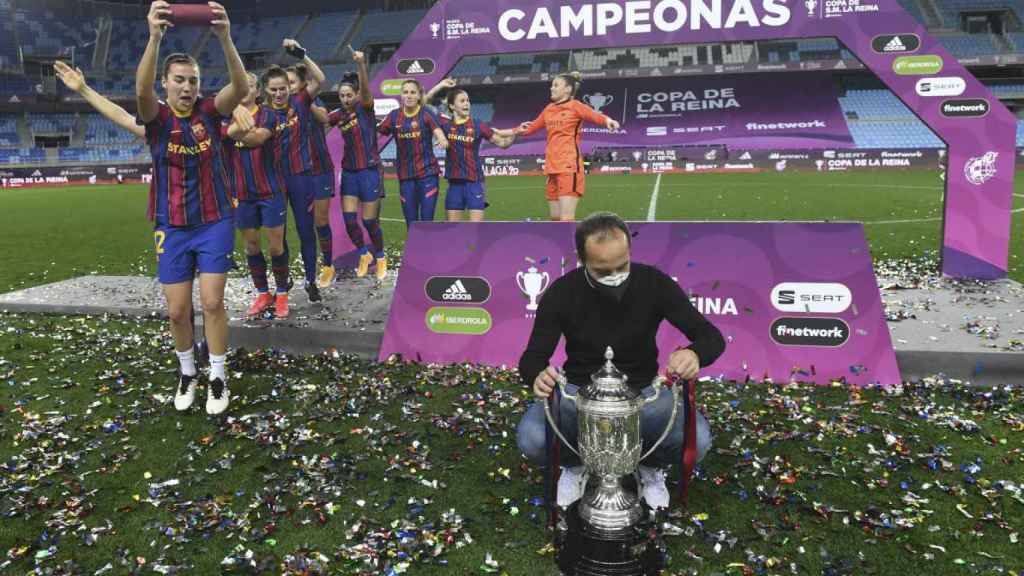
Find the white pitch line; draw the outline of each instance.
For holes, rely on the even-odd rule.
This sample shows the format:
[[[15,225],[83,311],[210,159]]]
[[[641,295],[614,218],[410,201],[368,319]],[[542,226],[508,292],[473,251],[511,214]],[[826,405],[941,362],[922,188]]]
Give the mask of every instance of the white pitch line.
[[[655,221],[656,215],[657,201],[662,177],[662,173],[658,173],[652,194],[647,215],[647,221],[651,222]]]

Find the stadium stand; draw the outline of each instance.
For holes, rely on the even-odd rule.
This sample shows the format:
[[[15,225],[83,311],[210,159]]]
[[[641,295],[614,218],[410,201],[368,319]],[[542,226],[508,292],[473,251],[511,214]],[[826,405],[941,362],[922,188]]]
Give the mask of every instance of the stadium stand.
[[[17,116],[9,115],[0,115],[0,147],[12,147],[21,145],[21,140],[17,130]]]
[[[311,18],[297,38],[299,42],[310,54],[315,60],[324,61],[333,59],[341,46],[341,42],[349,36],[352,27],[358,18],[358,12],[338,12],[322,14]]]
[[[5,69],[11,69],[16,67],[18,60],[18,50],[13,18],[11,0],[0,0],[0,70]]]
[[[755,62],[771,63],[854,58],[832,37],[742,44],[684,45],[599,49],[557,53],[484,55],[464,58],[453,71],[454,76],[494,76],[497,83],[502,76],[610,69],[647,68]],[[291,63],[280,50],[281,38],[297,37],[321,64],[333,88],[344,73],[356,69],[344,48],[348,43],[371,54],[371,75],[382,67],[394,49],[422,18],[423,10],[388,12],[374,10],[366,12],[344,11],[304,15],[270,15],[242,12],[233,17],[233,34],[242,56],[257,62]],[[147,159],[143,143],[96,114],[57,114],[0,115],[0,163],[83,162],[123,162]],[[0,96],[34,95],[40,81],[12,71],[20,67],[19,48],[26,54],[54,54],[76,45],[76,65],[89,68],[97,21],[33,5],[26,0],[0,0],[0,68],[9,70],[1,78]],[[896,0],[918,20],[941,28],[936,36],[955,56],[966,58],[1024,50],[1024,31],[1018,31],[1024,11],[1024,0]],[[942,142],[897,98],[873,80],[862,81],[850,75],[842,81],[840,103],[857,147],[912,148],[943,146]],[[113,17],[107,60],[88,76],[91,84],[104,94],[130,98],[134,90],[134,70],[148,34],[144,20],[123,17],[123,13]],[[210,94],[226,83],[223,57],[215,38],[202,28],[183,28],[168,34],[162,52],[181,51],[194,54],[203,66],[203,91]],[[1007,34],[965,33],[961,21],[963,13],[1013,13],[998,28]],[[35,135],[68,136],[71,145],[57,150],[26,147]],[[1006,81],[991,88],[1000,98],[1024,98],[1024,85]],[[494,118],[494,104],[474,96],[473,115],[486,121]],[[1024,119],[1017,127],[1018,145],[1024,145]],[[395,158],[393,145],[383,151],[384,158]]]
[[[350,42],[356,50],[365,50],[370,44],[400,43],[413,29],[423,17],[425,11],[419,10],[407,10],[394,12],[372,12],[365,15],[358,30],[354,33]]]
[[[935,2],[942,20],[942,27],[954,29],[959,27],[961,13],[966,12],[975,13],[993,11],[1014,11],[1019,16],[1024,13],[1024,3],[1019,0],[940,0]]]
[[[73,48],[76,66],[86,69],[91,67],[93,47],[97,36],[95,19],[83,19],[74,14],[66,12],[55,12],[51,10],[29,10],[19,7],[14,16],[22,51],[26,55],[65,56],[70,57]]]
[[[1002,53],[1002,50],[995,46],[991,36],[987,34],[963,34],[965,35],[945,36],[939,37],[940,42],[955,56],[959,58],[966,58],[985,55]]]

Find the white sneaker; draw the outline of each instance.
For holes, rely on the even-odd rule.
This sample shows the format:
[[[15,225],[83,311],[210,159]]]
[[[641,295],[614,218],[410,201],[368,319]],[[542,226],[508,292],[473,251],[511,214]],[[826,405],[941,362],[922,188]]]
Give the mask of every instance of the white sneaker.
[[[587,476],[585,466],[575,466],[573,467],[562,467],[557,489],[557,504],[561,507],[567,507],[582,497],[586,482]]]
[[[197,376],[187,376],[179,373],[179,384],[175,390],[174,404],[177,411],[184,411],[190,408],[194,401],[197,380]]]
[[[665,482],[665,474],[663,470],[659,468],[654,468],[640,465],[639,468],[640,478],[642,489],[642,497],[652,509],[665,508],[669,506],[670,497]]]
[[[217,415],[223,413],[228,407],[230,396],[230,391],[222,379],[217,378],[209,382],[207,389],[208,391],[206,405],[206,412],[210,415]]]

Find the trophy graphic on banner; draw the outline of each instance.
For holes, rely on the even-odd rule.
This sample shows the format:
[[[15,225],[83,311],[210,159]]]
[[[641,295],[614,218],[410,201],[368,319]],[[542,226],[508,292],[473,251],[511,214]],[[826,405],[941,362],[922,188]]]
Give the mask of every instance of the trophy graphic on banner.
[[[815,17],[815,10],[818,4],[817,0],[805,0],[804,3],[808,11],[808,17]]]
[[[597,93],[585,95],[582,100],[597,112],[601,112],[604,107],[614,103],[614,95],[607,95],[597,92]]]
[[[430,24],[430,29],[432,33],[434,39],[438,38],[438,34],[440,29],[440,25],[438,22],[434,22]]]
[[[530,266],[526,272],[518,272],[516,276],[516,282],[522,293],[528,296],[530,301],[527,307],[527,311],[535,311],[538,309],[537,298],[545,291],[549,284],[550,277],[547,272],[540,273],[536,267]]]

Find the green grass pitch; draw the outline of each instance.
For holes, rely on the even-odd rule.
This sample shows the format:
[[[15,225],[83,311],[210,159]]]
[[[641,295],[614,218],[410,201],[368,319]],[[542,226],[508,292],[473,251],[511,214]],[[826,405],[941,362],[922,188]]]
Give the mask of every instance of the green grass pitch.
[[[318,574],[444,576],[553,574],[551,556],[540,553],[546,544],[539,469],[524,462],[515,447],[515,426],[530,398],[513,373],[468,366],[431,367],[375,363],[329,354],[300,358],[269,351],[233,351],[229,359],[234,397],[227,419],[210,419],[202,411],[203,388],[193,411],[179,415],[169,404],[176,365],[164,323],[150,320],[0,314],[0,574]],[[935,574],[1016,574],[1024,569],[1019,542],[1024,523],[1024,394],[1019,390],[974,390],[937,382],[909,385],[899,391],[708,382],[698,393],[717,437],[692,487],[690,511],[669,520],[682,533],[668,537],[672,574],[904,574],[925,570]],[[876,258],[914,257],[939,247],[941,188],[935,172],[668,176],[661,179],[655,217],[664,220],[861,220]],[[155,263],[144,186],[4,190],[0,222],[0,290],[42,284],[82,274],[153,274]],[[634,221],[647,219],[655,176],[591,176],[579,214],[611,209]],[[547,219],[541,178],[489,178],[491,220]],[[1016,196],[1010,276],[1024,281],[1024,198]],[[389,181],[384,215],[388,247],[399,249],[404,239],[395,185]]]

